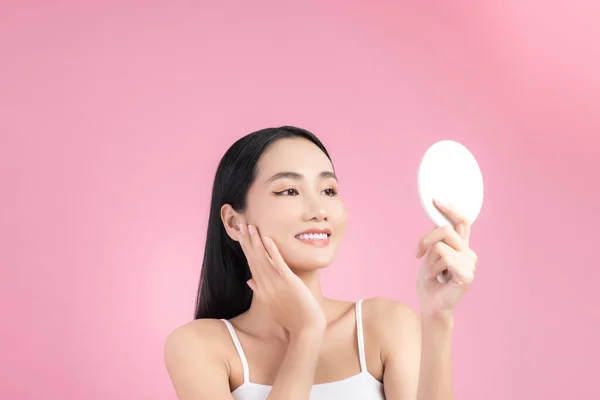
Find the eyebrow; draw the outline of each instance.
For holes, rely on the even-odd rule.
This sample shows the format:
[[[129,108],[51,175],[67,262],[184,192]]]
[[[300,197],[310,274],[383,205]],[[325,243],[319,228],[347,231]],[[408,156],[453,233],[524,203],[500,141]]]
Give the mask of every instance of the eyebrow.
[[[288,178],[289,179],[300,180],[304,178],[304,175],[296,172],[285,171],[277,173],[265,181],[265,185],[275,181],[279,179],[284,179]],[[322,179],[332,178],[338,181],[338,179],[335,173],[328,171],[324,171],[319,174],[319,177]]]

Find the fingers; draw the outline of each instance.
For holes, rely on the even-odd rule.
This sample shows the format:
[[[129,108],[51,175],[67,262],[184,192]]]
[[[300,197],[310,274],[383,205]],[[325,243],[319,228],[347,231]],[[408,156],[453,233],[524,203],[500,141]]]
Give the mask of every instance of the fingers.
[[[428,247],[426,252],[424,262],[428,265],[432,265],[436,263],[440,258],[441,257],[438,251],[435,251],[435,246],[432,246]]]
[[[439,260],[434,263],[430,269],[426,274],[425,279],[431,279],[438,276],[439,274],[445,270],[447,270],[447,268],[444,261],[440,258]]]
[[[454,251],[453,249],[443,242],[437,242],[433,247],[431,252],[430,250],[430,260],[428,264],[430,267],[425,279],[429,279],[434,277],[445,270],[448,269],[448,265],[453,255]]]
[[[464,240],[467,246],[469,245],[471,226],[469,223],[458,223],[455,228],[457,232]]]
[[[436,276],[445,270],[449,270],[452,275],[452,280],[459,285],[465,284],[469,284],[473,281],[475,269],[475,263],[472,258],[462,253],[456,251],[443,242],[439,242],[434,245],[430,255],[427,255],[432,258],[431,266],[427,275],[426,274],[426,279],[430,279]]]
[[[271,238],[265,237],[263,240],[266,250],[273,261],[273,265],[277,271],[283,274],[286,274],[291,271],[283,259],[275,243]]]
[[[248,225],[248,230],[250,237],[251,245],[254,252],[255,257],[262,262],[268,261],[270,263],[271,261],[269,256],[265,249],[262,239],[256,227],[252,225]]]
[[[444,242],[457,251],[463,251],[468,247],[463,238],[451,227],[446,225],[438,228],[427,234],[419,241],[415,257],[420,258],[426,253],[427,249],[437,242]]]
[[[260,286],[263,281],[261,278],[262,272],[260,268],[260,262],[257,262],[255,252],[252,241],[252,237],[250,234],[249,226],[243,224],[239,224],[240,235],[238,239],[247,261],[252,277],[253,277],[255,286]]]
[[[272,240],[268,238],[262,238],[259,231],[255,226],[251,225],[240,224],[240,234],[239,241],[243,251],[247,259],[253,279],[254,285],[260,288],[267,284],[271,277],[270,273],[274,269],[280,272],[284,271],[281,265],[285,265],[281,256]],[[267,243],[272,243],[271,249],[267,250]]]
[[[470,236],[471,224],[469,220],[454,206],[452,204],[444,203],[434,200],[434,204],[442,214],[444,214],[452,223],[455,229],[466,242],[468,244]]]

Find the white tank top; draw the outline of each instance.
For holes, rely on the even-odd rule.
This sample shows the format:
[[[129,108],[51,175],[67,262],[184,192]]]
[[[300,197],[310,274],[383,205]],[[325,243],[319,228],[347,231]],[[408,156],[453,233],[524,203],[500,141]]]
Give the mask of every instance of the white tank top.
[[[314,384],[311,391],[310,400],[320,400],[331,399],[350,400],[354,399],[369,400],[381,400],[385,399],[383,384],[371,375],[367,370],[364,346],[361,306],[362,300],[358,300],[356,304],[357,337],[361,372],[350,377],[337,381],[319,384]],[[263,400],[267,398],[272,386],[250,382],[248,363],[239,340],[231,323],[227,319],[222,319],[228,329],[243,366],[243,383],[237,388],[232,393],[234,400]]]

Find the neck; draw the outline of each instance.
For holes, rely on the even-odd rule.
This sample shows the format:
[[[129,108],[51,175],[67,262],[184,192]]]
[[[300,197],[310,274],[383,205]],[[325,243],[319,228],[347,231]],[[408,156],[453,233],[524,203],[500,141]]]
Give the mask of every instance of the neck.
[[[256,327],[256,334],[266,338],[270,338],[287,339],[287,333],[281,325],[277,323],[271,314],[268,304],[263,303],[253,296],[250,308],[246,313],[247,317],[253,321],[253,326]],[[303,281],[319,304],[323,309],[326,298],[322,295],[319,270],[312,270],[310,271],[294,271],[295,274]]]

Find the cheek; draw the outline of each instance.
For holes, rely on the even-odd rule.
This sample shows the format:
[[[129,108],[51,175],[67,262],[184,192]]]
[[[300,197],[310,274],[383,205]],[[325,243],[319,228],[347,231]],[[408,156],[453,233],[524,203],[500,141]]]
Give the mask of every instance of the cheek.
[[[294,239],[291,235],[292,229],[286,226],[285,220],[280,218],[280,215],[275,212],[271,212],[256,218],[254,221],[258,225],[261,237],[268,237],[274,240],[278,246],[285,246],[287,240]]]
[[[261,234],[271,237],[275,240],[289,240],[290,236],[293,240],[293,235],[301,224],[302,218],[301,209],[294,204],[290,204],[280,200],[281,201],[264,201],[261,207],[256,207],[252,216],[252,220],[258,225],[261,230]]]
[[[331,220],[333,228],[337,234],[342,234],[345,229],[347,221],[347,215],[345,207],[344,208],[343,204],[339,206],[332,209],[331,214]]]
[[[254,215],[262,221],[281,221],[283,222],[293,220],[292,218],[297,218],[301,216],[302,206],[296,199],[272,198],[266,197],[257,202],[258,204],[253,207]]]
[[[280,211],[277,208],[276,204],[268,201],[267,199],[256,200],[252,207],[248,209],[246,216],[249,223],[255,224],[261,230],[261,234],[264,233],[267,235],[272,233],[273,228],[277,226],[278,215],[280,215]]]

